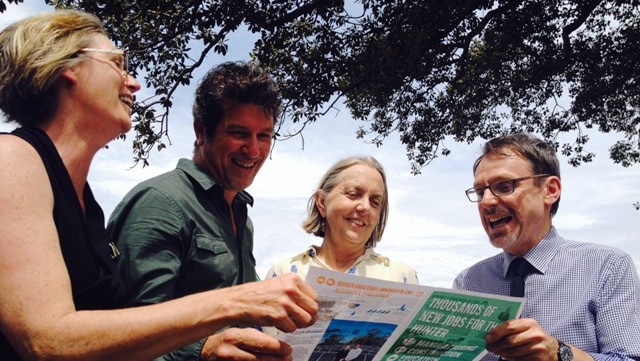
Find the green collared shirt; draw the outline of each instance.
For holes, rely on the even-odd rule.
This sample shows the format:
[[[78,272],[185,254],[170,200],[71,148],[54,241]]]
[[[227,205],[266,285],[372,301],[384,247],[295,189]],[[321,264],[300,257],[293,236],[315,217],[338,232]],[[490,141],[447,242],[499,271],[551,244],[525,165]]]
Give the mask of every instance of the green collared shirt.
[[[180,159],[176,169],[143,182],[132,189],[112,212],[107,228],[110,236],[120,252],[118,266],[125,283],[127,305],[132,306],[156,303],[203,291],[231,286],[257,280],[253,252],[253,226],[247,214],[247,205],[253,205],[253,198],[246,192],[239,192],[232,204],[238,235],[234,235],[229,207],[223,196],[223,188],[206,171],[187,159]],[[197,360],[204,340],[166,356],[160,360]]]

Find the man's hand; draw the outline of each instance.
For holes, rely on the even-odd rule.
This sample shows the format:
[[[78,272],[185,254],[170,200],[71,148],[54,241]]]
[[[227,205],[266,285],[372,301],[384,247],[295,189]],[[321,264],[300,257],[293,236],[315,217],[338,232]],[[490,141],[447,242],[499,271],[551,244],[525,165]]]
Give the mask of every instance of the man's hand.
[[[245,361],[283,361],[292,361],[292,348],[287,344],[273,337],[253,328],[229,328],[220,333],[208,337],[204,345],[200,355],[200,361],[220,361],[224,360]]]
[[[546,333],[534,319],[516,319],[514,320],[509,320],[493,328],[485,337],[487,344],[486,349],[506,360],[557,361],[558,342],[556,338]]]
[[[533,319],[516,319],[514,320],[509,320],[497,326],[485,335],[487,343],[486,347],[488,351],[500,356],[502,359],[512,361],[558,361],[558,351],[559,347],[558,340],[553,336],[549,334]],[[593,357],[588,353],[574,346],[567,343],[571,348],[574,361],[594,361]]]
[[[241,319],[244,326],[273,326],[285,332],[292,332],[299,328],[304,328],[310,326],[316,321],[318,312],[317,293],[297,275],[292,273],[288,273],[262,281],[247,283],[227,289],[229,293],[228,302],[230,308],[236,312]]]

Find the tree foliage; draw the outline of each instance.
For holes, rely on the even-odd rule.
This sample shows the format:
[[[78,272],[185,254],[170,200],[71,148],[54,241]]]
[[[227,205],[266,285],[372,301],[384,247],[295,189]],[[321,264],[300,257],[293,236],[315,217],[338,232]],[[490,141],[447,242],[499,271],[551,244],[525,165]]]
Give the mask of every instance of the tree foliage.
[[[466,142],[519,130],[537,133],[554,142],[574,166],[593,160],[594,154],[587,149],[587,129],[620,133],[620,139],[610,147],[610,159],[626,167],[640,162],[640,0],[548,0],[454,1],[433,0],[411,1],[377,0],[182,0],[58,0],[56,6],[79,8],[99,15],[115,41],[130,50],[132,71],[142,73],[147,87],[155,90],[155,97],[137,101],[134,114],[135,132],[134,153],[146,164],[150,148],[161,146],[168,129],[171,101],[176,91],[191,81],[195,70],[213,53],[226,54],[229,34],[242,29],[257,36],[252,56],[271,71],[279,81],[287,105],[283,121],[297,123],[300,131],[339,104],[345,104],[354,119],[362,122],[358,137],[370,136],[377,146],[394,133],[401,138],[415,174],[437,156],[449,154],[444,139]],[[566,132],[573,140],[562,144],[557,137]],[[279,134],[282,139],[296,134]]]

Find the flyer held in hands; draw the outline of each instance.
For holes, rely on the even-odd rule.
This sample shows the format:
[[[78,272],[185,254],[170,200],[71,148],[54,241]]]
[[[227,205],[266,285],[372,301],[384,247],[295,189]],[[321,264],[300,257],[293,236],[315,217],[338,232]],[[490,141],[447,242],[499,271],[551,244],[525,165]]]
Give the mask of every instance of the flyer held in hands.
[[[293,346],[295,360],[331,359],[337,361],[348,361],[363,354],[363,359],[375,361],[468,361],[479,360],[486,353],[484,335],[495,326],[506,320],[518,318],[526,299],[464,291],[399,283],[346,274],[312,266],[305,280],[318,292],[319,313],[317,322],[313,326],[290,333],[280,333],[278,337]]]

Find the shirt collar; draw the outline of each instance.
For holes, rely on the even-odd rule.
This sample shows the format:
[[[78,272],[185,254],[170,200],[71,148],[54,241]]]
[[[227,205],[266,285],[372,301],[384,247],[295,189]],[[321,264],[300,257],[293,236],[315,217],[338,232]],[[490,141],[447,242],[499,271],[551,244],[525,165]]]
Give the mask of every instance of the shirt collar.
[[[211,174],[193,162],[192,160],[181,158],[178,162],[176,169],[182,170],[185,173],[202,187],[206,191],[212,190],[221,194],[222,194],[223,190],[222,186],[211,176]],[[254,198],[249,193],[243,190],[237,194],[235,199],[239,200],[253,207]]]
[[[544,274],[546,271],[551,261],[557,253],[563,240],[557,232],[554,226],[552,226],[548,234],[533,248],[526,253],[523,257],[534,267],[537,272]],[[507,252],[503,252],[504,257],[503,262],[503,275],[506,277],[507,272],[510,262],[517,257]]]
[[[381,262],[388,264],[389,262],[388,258],[374,251],[374,249],[370,247],[365,247],[365,253],[358,258],[354,264],[355,265],[364,260],[368,258],[377,259]],[[317,250],[315,245],[311,245],[302,253],[298,257],[305,258],[303,257],[316,258],[317,256]]]

